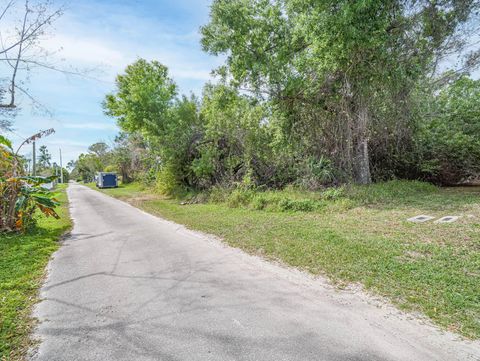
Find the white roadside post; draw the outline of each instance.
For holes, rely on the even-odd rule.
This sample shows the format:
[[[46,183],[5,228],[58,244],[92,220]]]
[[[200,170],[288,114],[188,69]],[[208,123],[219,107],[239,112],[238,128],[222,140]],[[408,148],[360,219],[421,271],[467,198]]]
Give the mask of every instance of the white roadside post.
[[[63,172],[62,154],[61,148],[59,148],[60,160],[60,181],[62,185],[64,183]]]

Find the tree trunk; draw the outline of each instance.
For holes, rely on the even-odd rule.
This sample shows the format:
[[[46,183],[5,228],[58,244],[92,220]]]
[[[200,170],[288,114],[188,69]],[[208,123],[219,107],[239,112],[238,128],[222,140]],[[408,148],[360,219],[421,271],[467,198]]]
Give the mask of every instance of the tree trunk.
[[[346,150],[345,155],[349,165],[346,170],[357,184],[367,184],[371,183],[371,178],[369,157],[368,140],[369,114],[367,103],[361,95],[356,95],[356,93],[347,77],[346,77],[343,90],[344,101],[342,114],[346,116]]]
[[[369,114],[368,109],[364,102],[360,101],[358,104],[357,112],[355,122],[355,131],[354,138],[355,136],[354,153],[354,170],[355,182],[359,184],[368,184],[372,182],[371,177],[368,144],[368,134]]]

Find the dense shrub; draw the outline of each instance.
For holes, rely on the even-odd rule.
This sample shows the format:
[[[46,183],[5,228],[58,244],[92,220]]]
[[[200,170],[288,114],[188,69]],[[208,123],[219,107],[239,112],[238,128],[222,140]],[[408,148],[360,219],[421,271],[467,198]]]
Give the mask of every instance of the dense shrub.
[[[474,80],[464,77],[445,88],[435,99],[432,106],[434,113],[420,122],[416,140],[420,155],[419,167],[421,172],[427,180],[442,184],[452,184],[464,181],[480,175],[480,80]]]
[[[336,200],[341,198],[345,196],[345,189],[342,187],[329,187],[322,191],[321,195],[323,199],[328,200]]]
[[[252,199],[254,195],[254,192],[250,190],[241,188],[237,188],[239,189],[236,189],[228,196],[227,201],[228,206],[229,206],[233,208],[248,205]]]
[[[173,195],[178,192],[181,188],[176,177],[173,169],[169,166],[165,166],[157,173],[155,186],[155,190],[159,193],[163,195]]]
[[[305,199],[295,200],[286,198],[281,200],[279,204],[279,208],[283,211],[295,211],[310,212],[315,210],[319,208],[321,204],[317,201],[309,199]]]
[[[258,102],[249,97],[240,94],[236,89],[223,85],[207,85],[204,90],[201,112],[201,118],[203,122],[203,139],[198,148],[198,157],[192,161],[192,168],[197,178],[197,185],[202,188],[206,188],[216,185],[230,185],[240,182],[244,183],[248,180],[251,185],[265,184],[271,176],[274,169],[272,158],[272,137],[269,127],[264,122],[266,115],[266,108]]]
[[[304,188],[313,190],[318,189],[327,184],[332,184],[336,178],[336,173],[333,165],[331,161],[324,157],[314,158],[316,157],[308,157],[298,165],[298,174],[296,184]]]

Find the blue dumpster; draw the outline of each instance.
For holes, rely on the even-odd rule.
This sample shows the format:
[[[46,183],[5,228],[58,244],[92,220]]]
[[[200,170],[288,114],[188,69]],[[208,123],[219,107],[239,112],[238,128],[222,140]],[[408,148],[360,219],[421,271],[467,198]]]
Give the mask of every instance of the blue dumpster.
[[[97,177],[96,184],[98,188],[114,188],[118,187],[118,178],[116,173],[98,172]]]

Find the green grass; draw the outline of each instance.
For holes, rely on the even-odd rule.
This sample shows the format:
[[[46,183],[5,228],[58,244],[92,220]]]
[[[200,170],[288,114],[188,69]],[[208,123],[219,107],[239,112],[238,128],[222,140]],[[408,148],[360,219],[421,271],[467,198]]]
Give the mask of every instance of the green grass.
[[[222,237],[229,244],[270,259],[274,259],[310,272],[327,276],[340,287],[348,283],[359,283],[374,294],[385,296],[402,309],[421,312],[442,327],[471,338],[480,338],[480,193],[478,188],[456,188],[440,189],[425,183],[394,181],[365,187],[349,187],[321,192],[308,192],[291,189],[280,191],[255,192],[246,190],[227,191],[215,190],[209,195],[210,203],[182,205],[178,200],[170,200],[149,194],[137,185],[129,185],[119,189],[103,190],[108,194],[130,201],[145,210],[195,229]],[[412,224],[405,219],[420,214],[428,214],[438,217],[448,215],[461,215],[461,220],[451,224]],[[127,196],[131,187],[132,197]]]
[[[0,360],[23,360],[32,341],[30,337],[34,321],[31,317],[32,308],[38,300],[38,290],[43,280],[45,268],[53,252],[57,250],[59,246],[58,239],[71,228],[71,221],[68,213],[67,200],[64,186],[60,186],[57,197],[61,204],[57,211],[61,217],[60,221],[53,218],[38,217],[38,227],[28,234],[0,235]]]
[[[139,183],[132,183],[125,185],[119,184],[118,188],[108,189],[98,189],[94,183],[87,183],[82,185],[87,186],[92,189],[101,191],[108,194],[114,194],[116,198],[123,199],[121,198],[130,199],[137,197],[148,195],[148,190],[144,186]]]

